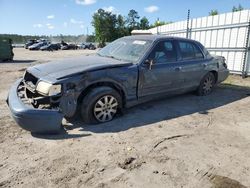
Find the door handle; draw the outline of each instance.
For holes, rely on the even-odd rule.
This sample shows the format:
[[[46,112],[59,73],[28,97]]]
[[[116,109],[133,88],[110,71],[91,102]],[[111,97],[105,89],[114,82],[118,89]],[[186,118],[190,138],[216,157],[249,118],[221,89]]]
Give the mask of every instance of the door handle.
[[[173,70],[177,71],[181,71],[182,69],[182,67],[177,67]]]

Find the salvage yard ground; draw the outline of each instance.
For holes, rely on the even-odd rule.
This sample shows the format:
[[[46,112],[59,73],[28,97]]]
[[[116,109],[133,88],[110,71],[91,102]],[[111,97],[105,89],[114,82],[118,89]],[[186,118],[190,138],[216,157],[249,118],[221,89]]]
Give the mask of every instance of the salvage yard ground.
[[[89,54],[96,51],[80,50],[48,52],[30,51],[23,49],[14,49],[14,62],[0,63],[0,183],[0,187],[137,187],[150,188],[154,187],[203,188],[210,187],[221,188],[239,188],[250,187],[250,79],[242,79],[238,76],[231,76],[222,84],[218,86],[210,96],[199,97],[191,93],[144,104],[127,110],[124,115],[117,118],[112,122],[99,125],[85,125],[78,120],[65,125],[66,131],[58,135],[36,135],[20,129],[11,118],[5,100],[9,89],[15,80],[23,75],[25,68],[40,63],[48,62],[50,60]]]

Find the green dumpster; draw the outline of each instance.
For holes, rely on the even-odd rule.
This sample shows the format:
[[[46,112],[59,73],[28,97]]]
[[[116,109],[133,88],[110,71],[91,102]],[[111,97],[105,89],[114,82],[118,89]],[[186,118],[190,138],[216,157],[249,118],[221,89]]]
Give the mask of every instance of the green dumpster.
[[[6,61],[13,60],[13,56],[14,56],[12,49],[13,49],[12,47],[12,43],[11,39],[0,39],[0,61]]]

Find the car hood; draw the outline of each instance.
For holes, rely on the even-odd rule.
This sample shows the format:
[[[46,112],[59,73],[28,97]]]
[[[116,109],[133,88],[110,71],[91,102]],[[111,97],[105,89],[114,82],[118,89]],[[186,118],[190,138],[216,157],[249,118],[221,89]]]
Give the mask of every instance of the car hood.
[[[27,69],[28,73],[29,72],[38,78],[44,78],[48,80],[49,78],[53,78],[57,80],[69,77],[85,72],[98,70],[103,69],[119,67],[132,65],[132,63],[127,62],[114,59],[95,55],[93,56],[83,56],[76,58],[69,58],[61,60],[54,61],[47,63],[34,66]]]

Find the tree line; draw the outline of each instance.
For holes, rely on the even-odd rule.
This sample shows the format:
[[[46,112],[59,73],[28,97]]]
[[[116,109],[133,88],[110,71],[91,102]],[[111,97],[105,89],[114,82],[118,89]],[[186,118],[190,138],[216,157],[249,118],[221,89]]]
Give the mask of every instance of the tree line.
[[[45,39],[52,42],[53,43],[59,43],[62,41],[64,41],[70,43],[81,43],[86,41],[87,42],[95,42],[95,39],[93,35],[85,36],[87,35],[76,35],[78,36],[72,35],[62,35],[62,34],[54,36],[40,35],[26,35],[8,34],[0,34],[0,40],[8,38],[10,38],[14,44],[23,44],[27,42],[28,40],[33,39],[37,39],[35,40],[41,39]]]
[[[173,22],[160,21],[158,18],[154,23],[150,24],[148,18],[144,16],[141,18],[136,10],[130,10],[126,16],[119,14],[115,14],[111,12],[107,11],[103,9],[99,9],[99,10],[95,12],[92,18],[92,24],[94,28],[94,34],[86,36],[87,35],[80,35],[76,36],[72,35],[62,35],[62,34],[55,36],[39,35],[41,36],[35,35],[28,35],[6,34],[0,34],[0,40],[4,38],[8,38],[12,39],[13,43],[17,43],[24,44],[27,40],[32,39],[39,39],[41,38],[49,40],[52,42],[59,42],[64,41],[74,43],[78,43],[86,41],[87,42],[99,42],[100,46],[104,46],[106,42],[110,42],[118,38],[125,36],[130,35],[132,30],[138,29],[141,30],[145,30],[159,26],[168,24]],[[240,4],[237,6],[233,6],[232,11],[233,12],[244,10],[244,9]],[[219,13],[217,9],[214,9],[209,12],[210,16],[218,15]]]
[[[95,37],[96,41],[101,45],[99,46],[104,46],[106,42],[109,42],[121,37],[124,36],[130,35],[132,30],[145,30],[158,26],[167,24],[172,22],[159,21],[159,20],[152,24],[150,24],[148,18],[145,17],[145,16],[141,18],[136,10],[133,10],[133,9],[128,12],[127,16],[123,16],[120,14],[115,14],[111,12],[107,11],[103,9],[99,9],[94,13],[93,17],[92,24],[95,30]]]
[[[232,12],[236,12],[244,10],[244,9],[241,5],[240,3],[238,6],[233,6],[232,11]],[[219,11],[216,9],[214,9],[209,12],[209,16],[214,16],[219,14]]]
[[[106,42],[110,42],[120,37],[130,35],[132,30],[136,30],[137,29],[142,30],[146,30],[155,27],[168,24],[173,22],[171,22],[159,21],[159,19],[152,24],[150,24],[148,19],[145,16],[141,18],[140,17],[137,11],[133,10],[134,9],[130,10],[126,17],[119,14],[115,14],[111,12],[107,11],[106,12],[104,9],[100,9],[93,15],[92,24],[95,30],[95,40],[101,45],[99,46],[104,46]],[[234,6],[233,5],[232,12],[236,12],[244,9],[239,3],[238,7]],[[217,15],[219,14],[218,10],[214,9],[209,12],[210,17],[211,16]]]

